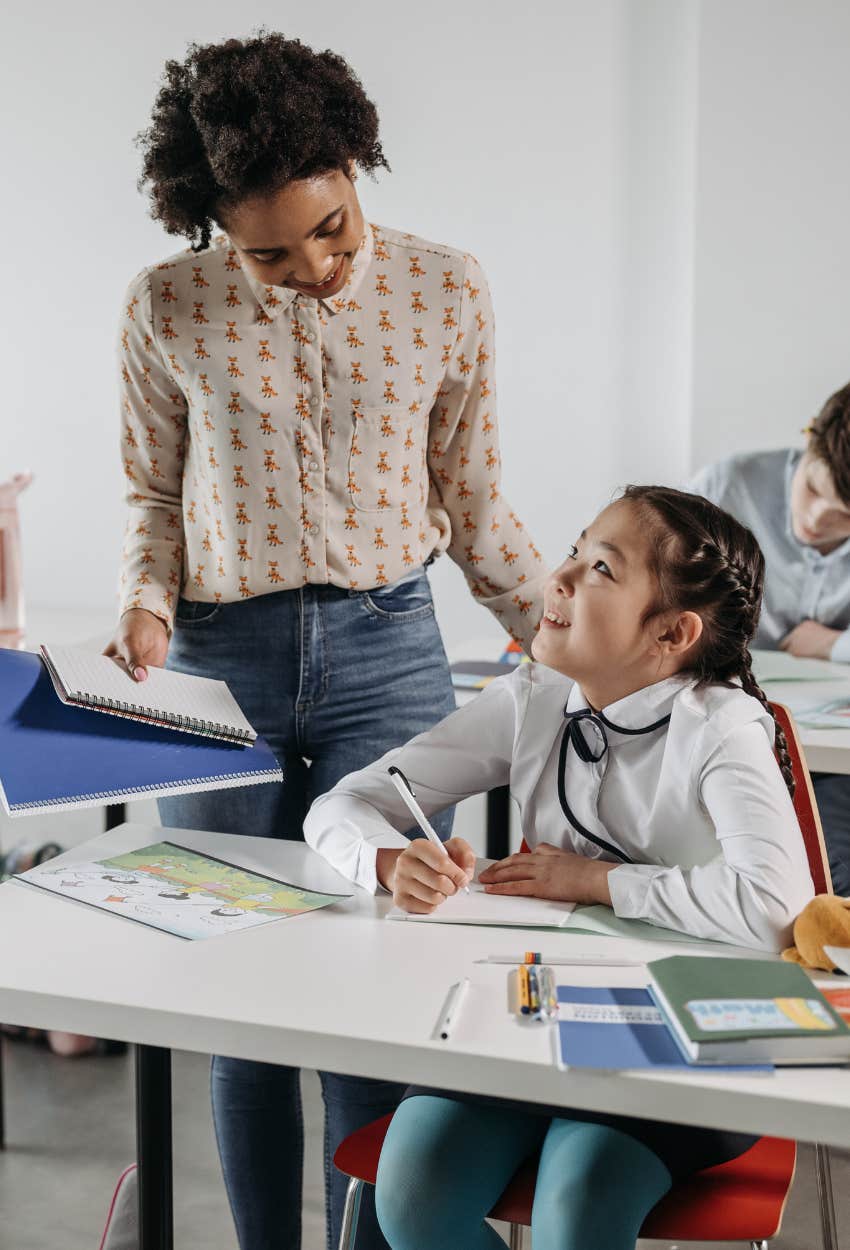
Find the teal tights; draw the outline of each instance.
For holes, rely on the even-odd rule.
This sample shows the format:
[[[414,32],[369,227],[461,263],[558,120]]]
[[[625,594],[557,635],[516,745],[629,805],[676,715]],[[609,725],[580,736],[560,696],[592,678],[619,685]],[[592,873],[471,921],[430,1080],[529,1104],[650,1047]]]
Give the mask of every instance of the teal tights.
[[[557,1119],[432,1096],[414,1096],[404,1101],[393,1118],[381,1155],[375,1191],[379,1225],[393,1250],[504,1250],[504,1242],[483,1220],[523,1160],[542,1147],[532,1218],[532,1242],[535,1250],[633,1250],[644,1217],[672,1185],[669,1170],[648,1147],[614,1128],[566,1119]]]

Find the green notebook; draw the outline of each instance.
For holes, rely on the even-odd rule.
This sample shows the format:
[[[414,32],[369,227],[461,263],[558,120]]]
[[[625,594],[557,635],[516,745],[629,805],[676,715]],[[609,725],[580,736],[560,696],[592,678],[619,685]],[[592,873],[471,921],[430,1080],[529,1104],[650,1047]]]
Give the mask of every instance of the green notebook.
[[[650,990],[687,1056],[695,1063],[722,1063],[831,1064],[850,1061],[850,1029],[798,965],[776,961],[690,956],[672,956],[649,963]]]

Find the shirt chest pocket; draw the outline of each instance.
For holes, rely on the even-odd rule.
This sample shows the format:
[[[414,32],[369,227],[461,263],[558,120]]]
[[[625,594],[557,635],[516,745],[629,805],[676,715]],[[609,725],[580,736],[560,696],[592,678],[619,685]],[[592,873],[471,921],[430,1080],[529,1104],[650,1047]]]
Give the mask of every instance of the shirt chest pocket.
[[[348,464],[348,491],[355,507],[360,511],[379,512],[416,506],[427,497],[427,416],[422,413],[396,412],[389,406],[362,407],[353,419]]]

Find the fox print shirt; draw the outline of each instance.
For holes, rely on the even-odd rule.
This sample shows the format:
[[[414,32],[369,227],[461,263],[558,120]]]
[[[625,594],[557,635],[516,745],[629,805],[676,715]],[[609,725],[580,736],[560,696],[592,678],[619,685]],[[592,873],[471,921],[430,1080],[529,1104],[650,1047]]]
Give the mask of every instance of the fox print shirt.
[[[473,593],[527,646],[540,617],[545,566],[523,525],[502,496],[495,405],[493,315],[485,277],[473,257],[401,232],[368,226],[347,284],[338,296],[321,301],[285,287],[266,286],[246,273],[225,235],[204,251],[185,251],[140,273],[127,292],[120,330],[123,455],[129,510],[121,573],[121,609],[145,607],[171,627],[177,596],[204,601],[230,601],[312,583],[366,590],[392,582],[444,550],[461,566]]]

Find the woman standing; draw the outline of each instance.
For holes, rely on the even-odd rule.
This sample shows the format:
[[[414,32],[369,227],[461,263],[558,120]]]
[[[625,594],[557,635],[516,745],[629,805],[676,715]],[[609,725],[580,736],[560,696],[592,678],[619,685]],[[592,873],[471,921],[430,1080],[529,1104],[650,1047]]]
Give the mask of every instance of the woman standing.
[[[169,62],[142,147],[154,218],[193,246],[140,273],[128,290],[121,328],[124,464],[129,486],[120,625],[109,649],[142,681],[149,663],[227,680],[249,719],[275,750],[285,772],[283,785],[172,798],[159,804],[165,825],[298,839],[309,803],[343,776],[436,722],[455,705],[424,566],[446,550],[463,569],[473,593],[527,645],[539,620],[544,567],[524,528],[501,496],[494,392],[493,319],[486,282],[475,260],[459,251],[365,222],[354,185],[357,171],[386,166],[374,107],[345,61],[275,34],[193,48],[183,63]],[[297,1070],[218,1057],[213,1062],[213,1109],[225,1179],[243,1250],[298,1247],[300,1232],[302,1133]],[[336,1246],[345,1185],[329,1160],[342,1137],[396,1105],[400,1090],[388,1083],[323,1073],[330,1244]],[[366,1213],[358,1246],[383,1246],[372,1212]]]

